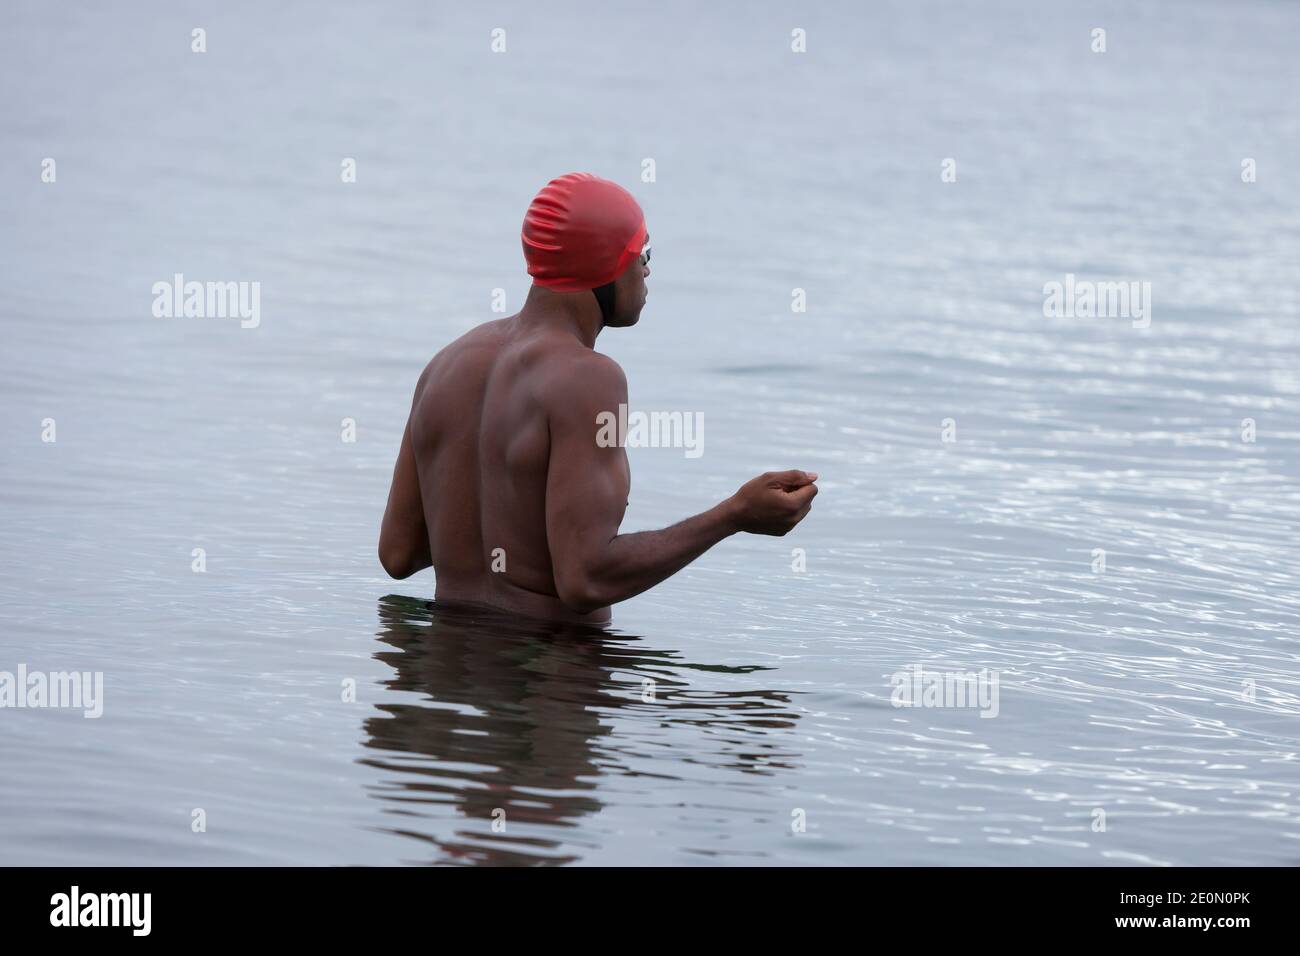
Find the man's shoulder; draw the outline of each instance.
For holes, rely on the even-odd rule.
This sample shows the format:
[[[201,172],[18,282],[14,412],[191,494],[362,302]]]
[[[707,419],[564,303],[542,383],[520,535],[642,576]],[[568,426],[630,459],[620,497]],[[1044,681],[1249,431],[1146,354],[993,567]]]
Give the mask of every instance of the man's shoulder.
[[[607,355],[577,344],[552,349],[547,356],[545,373],[539,377],[539,397],[551,413],[566,417],[572,413],[584,418],[592,407],[615,407],[621,401],[626,401],[627,385],[625,373],[617,361]]]
[[[626,390],[627,382],[625,373],[617,361],[605,354],[577,343],[553,349],[548,357],[550,367],[549,382],[558,390],[567,393],[586,391],[608,392],[612,390]]]
[[[469,329],[444,347],[434,358],[446,354],[454,354],[468,350],[483,348],[495,348],[500,346],[505,340],[511,319],[505,318],[482,323]]]
[[[626,384],[626,377],[622,368],[616,360],[609,356],[579,344],[563,350],[560,360],[568,371],[574,374],[583,376],[586,380],[606,384]]]
[[[497,350],[503,341],[506,319],[500,319],[483,323],[468,330],[441,348],[427,363],[420,376],[420,385],[441,369],[461,363],[470,353]]]

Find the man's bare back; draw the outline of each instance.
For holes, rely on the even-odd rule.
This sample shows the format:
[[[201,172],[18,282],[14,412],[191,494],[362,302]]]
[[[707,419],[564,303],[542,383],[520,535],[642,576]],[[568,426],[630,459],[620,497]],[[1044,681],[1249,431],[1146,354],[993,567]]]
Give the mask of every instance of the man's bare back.
[[[546,530],[547,483],[551,449],[550,430],[554,403],[565,399],[568,381],[586,381],[607,358],[582,345],[573,336],[515,317],[481,325],[446,347],[429,364],[418,385],[410,417],[411,439],[439,600],[472,601],[540,616],[589,618],[565,607],[558,597]],[[595,418],[588,437],[595,443]]]
[[[421,374],[398,457],[380,538],[380,560],[391,575],[401,578],[433,565],[439,601],[480,603],[536,617],[600,623],[610,618],[609,606],[659,583],[724,538],[739,531],[784,535],[806,514],[816,493],[816,475],[795,471],[761,475],[716,507],[664,530],[619,535],[631,482],[625,448],[597,442],[598,416],[627,403],[627,383],[619,365],[592,348],[602,328],[636,324],[645,301],[649,252],[642,252],[595,296],[590,290],[563,291],[535,282],[519,315],[478,326],[440,351]]]

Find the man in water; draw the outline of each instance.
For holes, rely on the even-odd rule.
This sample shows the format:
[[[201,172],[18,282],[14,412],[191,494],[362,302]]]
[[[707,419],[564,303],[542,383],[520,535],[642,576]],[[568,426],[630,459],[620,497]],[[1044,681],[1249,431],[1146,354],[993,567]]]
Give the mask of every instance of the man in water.
[[[397,459],[379,541],[379,559],[389,575],[401,579],[430,566],[435,569],[437,601],[484,604],[533,617],[596,623],[610,620],[610,606],[658,584],[737,531],[783,536],[805,517],[817,492],[817,475],[795,470],[761,474],[709,510],[662,530],[619,534],[631,484],[625,448],[597,441],[598,417],[628,402],[626,377],[618,363],[593,349],[601,330],[636,325],[645,302],[650,252],[643,211],[631,194],[613,182],[578,172],[554,179],[534,198],[523,223],[522,242],[533,284],[520,314],[478,326],[440,351],[421,373]]]

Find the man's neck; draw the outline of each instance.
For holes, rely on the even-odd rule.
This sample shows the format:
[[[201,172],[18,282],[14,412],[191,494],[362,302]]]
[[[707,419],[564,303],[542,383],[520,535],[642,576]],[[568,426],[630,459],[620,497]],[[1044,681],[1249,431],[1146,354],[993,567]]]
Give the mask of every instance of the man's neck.
[[[559,293],[535,284],[530,289],[526,300],[517,318],[524,325],[549,328],[570,333],[588,348],[594,348],[595,340],[604,326],[599,305],[594,294],[589,291],[574,293]]]

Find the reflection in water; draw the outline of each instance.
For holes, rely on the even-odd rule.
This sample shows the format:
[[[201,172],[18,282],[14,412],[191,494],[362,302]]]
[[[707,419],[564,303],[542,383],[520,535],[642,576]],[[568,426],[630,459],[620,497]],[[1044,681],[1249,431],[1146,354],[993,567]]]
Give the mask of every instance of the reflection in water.
[[[743,674],[768,668],[688,664],[676,659],[676,652],[643,648],[639,638],[593,627],[514,618],[485,608],[445,605],[392,594],[379,601],[380,640],[394,648],[374,655],[397,671],[387,688],[420,694],[425,700],[382,701],[364,723],[365,745],[382,753],[361,761],[386,773],[373,792],[399,818],[387,831],[420,840],[438,851],[431,862],[468,864],[569,863],[600,845],[599,834],[584,826],[601,807],[601,777],[653,775],[659,784],[676,779],[684,764],[764,776],[795,767],[788,731],[796,719],[787,694],[770,691],[699,690],[685,671]],[[505,830],[494,833],[494,811],[504,811]]]

